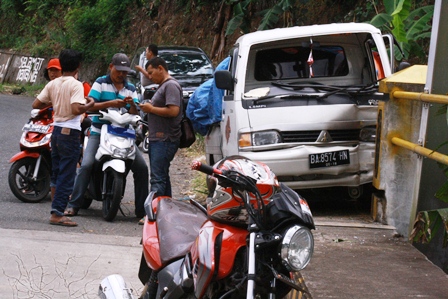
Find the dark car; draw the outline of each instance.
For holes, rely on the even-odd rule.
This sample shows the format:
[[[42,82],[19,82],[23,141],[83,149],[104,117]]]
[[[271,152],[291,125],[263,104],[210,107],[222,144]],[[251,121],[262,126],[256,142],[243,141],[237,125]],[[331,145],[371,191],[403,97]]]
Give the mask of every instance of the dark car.
[[[204,82],[213,77],[214,68],[211,61],[204,51],[198,47],[176,46],[158,46],[158,56],[164,59],[167,63],[169,74],[177,80],[183,88],[184,94],[184,98],[189,98],[196,88]],[[157,87],[157,84],[153,84],[148,86],[141,86],[140,82],[141,74],[132,71],[129,75],[131,76],[131,81],[136,85],[141,100],[149,99],[155,91]],[[143,67],[145,66],[146,62],[145,48],[143,47],[138,50],[131,63],[131,68],[134,69],[135,65],[138,64]]]
[[[188,100],[196,88],[209,79],[213,78],[214,68],[210,59],[202,49],[196,47],[178,46],[158,46],[158,56],[164,59],[167,64],[169,74],[179,82],[183,90],[183,95],[184,103],[183,108],[186,108]],[[131,62],[131,67],[132,71],[128,73],[129,80],[136,86],[140,102],[150,101],[156,90],[159,84],[151,84],[147,86],[142,86],[141,81],[142,74],[136,72],[134,66],[138,64],[144,68],[147,61],[145,53],[146,48],[143,47],[138,49]],[[142,148],[144,152],[148,152],[148,147],[147,130],[145,126],[141,125],[136,128],[136,141],[137,145],[142,144]],[[143,120],[147,120],[147,115],[140,110],[140,114]]]

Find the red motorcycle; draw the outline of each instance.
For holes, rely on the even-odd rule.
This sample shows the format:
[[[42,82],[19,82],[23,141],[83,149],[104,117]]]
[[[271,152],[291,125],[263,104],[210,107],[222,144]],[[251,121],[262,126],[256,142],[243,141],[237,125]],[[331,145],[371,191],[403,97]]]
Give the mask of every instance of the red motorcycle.
[[[20,152],[14,155],[9,162],[12,163],[8,177],[9,186],[14,195],[21,201],[29,203],[36,203],[41,201],[50,193],[51,161],[51,149],[50,144],[53,128],[52,124],[53,120],[53,107],[47,107],[42,109],[33,109],[31,112],[31,117],[28,122],[24,125],[22,135],[20,141]]]
[[[313,218],[306,200],[285,185],[279,184],[275,175],[267,165],[238,156],[233,156],[222,160],[212,167],[194,161],[193,169],[207,173],[207,185],[210,192],[206,202],[206,208],[193,200],[189,202],[175,200],[165,196],[154,198],[154,192],[150,193],[145,203],[146,219],[143,230],[143,251],[138,278],[146,285],[141,298],[283,298],[292,290],[304,293],[308,291],[297,280],[297,273],[308,265],[313,252],[314,241],[311,229],[315,229]]]

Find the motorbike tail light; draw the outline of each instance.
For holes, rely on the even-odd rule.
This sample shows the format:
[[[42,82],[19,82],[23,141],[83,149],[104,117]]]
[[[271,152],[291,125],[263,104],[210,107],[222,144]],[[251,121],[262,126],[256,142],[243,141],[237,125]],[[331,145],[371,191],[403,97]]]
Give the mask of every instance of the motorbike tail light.
[[[295,225],[287,230],[284,237],[282,242],[280,255],[283,262],[286,267],[291,271],[299,271],[306,267],[310,260],[312,256],[314,249],[314,240],[313,236],[311,232],[308,228],[299,225]]]

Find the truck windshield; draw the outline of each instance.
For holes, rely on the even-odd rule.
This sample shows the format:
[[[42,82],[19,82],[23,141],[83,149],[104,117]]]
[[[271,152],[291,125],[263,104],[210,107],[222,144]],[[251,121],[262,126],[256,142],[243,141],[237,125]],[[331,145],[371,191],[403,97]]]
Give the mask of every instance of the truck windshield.
[[[257,52],[255,60],[255,71],[254,76],[257,81],[267,81],[285,79],[293,79],[317,77],[325,77],[346,76],[349,71],[345,53],[343,48],[339,46],[327,46],[313,45],[312,47],[308,46],[302,46],[278,48],[273,48],[265,50],[261,50]]]

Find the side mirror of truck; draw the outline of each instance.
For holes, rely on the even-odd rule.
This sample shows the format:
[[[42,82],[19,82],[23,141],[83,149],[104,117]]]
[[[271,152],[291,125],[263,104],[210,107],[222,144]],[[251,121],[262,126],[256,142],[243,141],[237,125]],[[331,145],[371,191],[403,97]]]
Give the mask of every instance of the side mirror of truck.
[[[220,89],[232,91],[234,90],[234,81],[230,72],[226,70],[219,70],[214,73],[214,75],[216,86]]]

